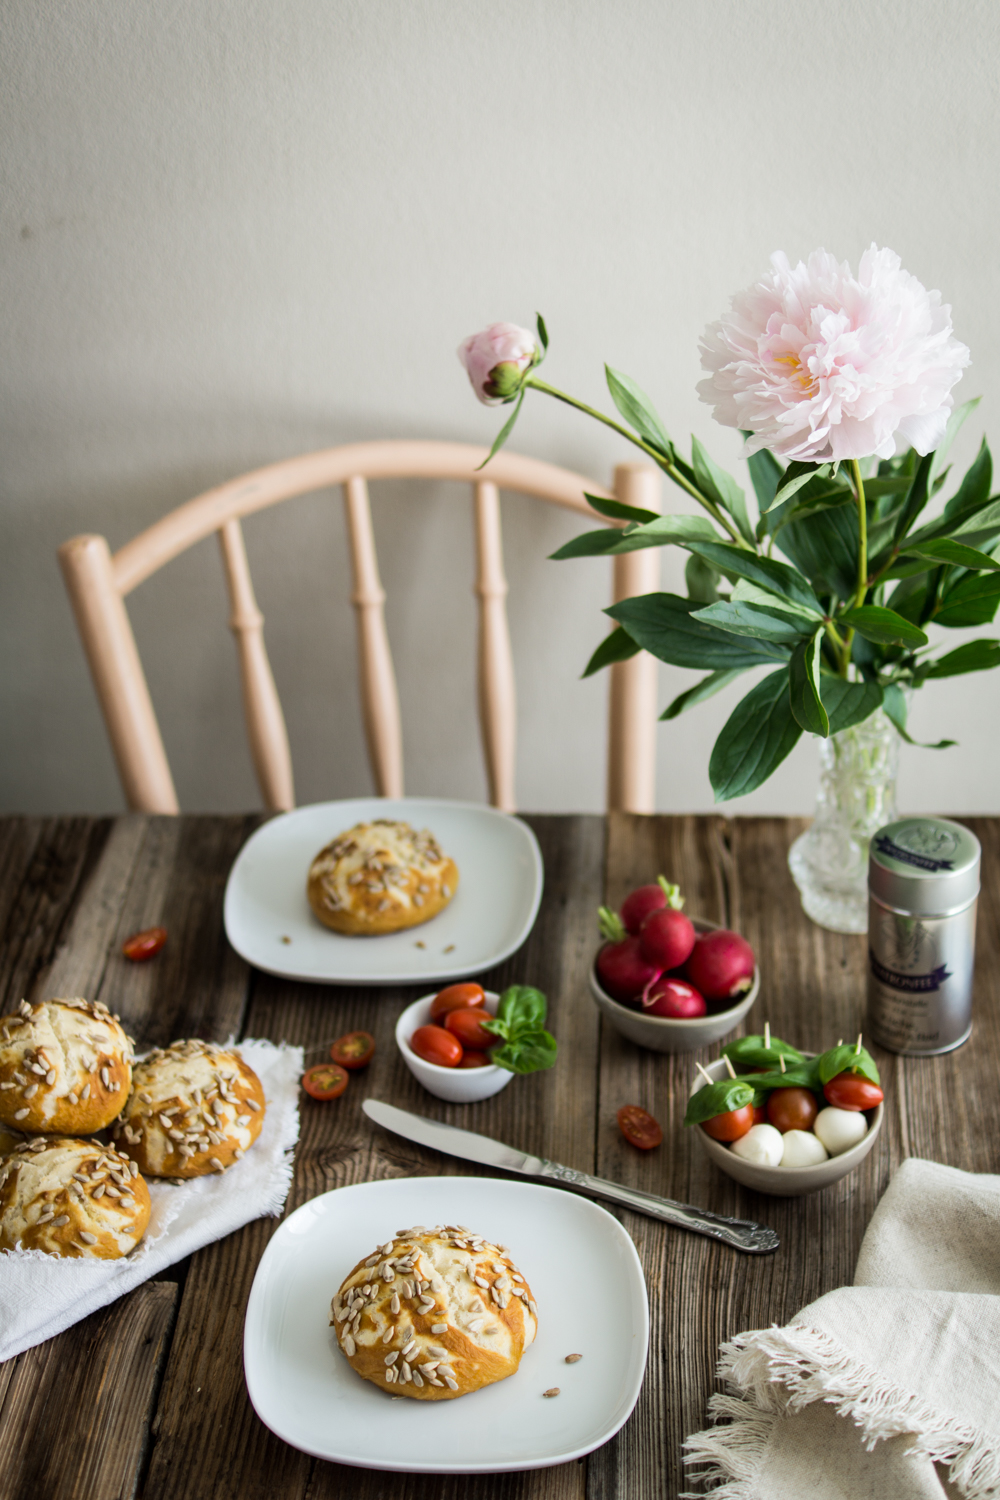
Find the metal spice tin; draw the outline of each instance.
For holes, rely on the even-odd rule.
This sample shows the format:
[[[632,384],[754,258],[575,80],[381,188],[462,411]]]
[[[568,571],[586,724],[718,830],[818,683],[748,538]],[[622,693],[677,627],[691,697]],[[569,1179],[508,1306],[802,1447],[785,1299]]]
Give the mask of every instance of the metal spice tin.
[[[879,1045],[905,1056],[931,1056],[958,1048],[970,1036],[976,909],[980,883],[981,846],[973,833],[958,823],[939,818],[911,817],[885,825],[871,840],[869,859],[869,956],[867,1032]]]

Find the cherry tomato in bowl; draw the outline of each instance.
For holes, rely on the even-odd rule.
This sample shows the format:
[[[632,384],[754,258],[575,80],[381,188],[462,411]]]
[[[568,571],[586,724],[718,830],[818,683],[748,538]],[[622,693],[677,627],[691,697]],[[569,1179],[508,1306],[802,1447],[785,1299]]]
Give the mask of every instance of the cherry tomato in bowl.
[[[458,1066],[462,1069],[482,1068],[490,1065],[490,1058],[485,1052],[472,1050],[465,1050]]]
[[[819,1111],[815,1097],[809,1089],[802,1087],[776,1088],[769,1096],[766,1105],[766,1120],[782,1134],[792,1130],[811,1131]]]
[[[823,1090],[827,1102],[834,1107],[850,1111],[866,1111],[876,1108],[884,1099],[883,1089],[861,1075],[846,1071],[837,1075],[826,1084]]]
[[[457,1067],[461,1063],[463,1052],[462,1042],[453,1033],[440,1026],[429,1024],[417,1028],[409,1039],[409,1047],[417,1056],[426,1062],[442,1067],[451,1068]]]
[[[481,985],[475,982],[464,982],[449,986],[439,992],[431,1002],[430,1013],[431,1021],[440,1023],[451,1011],[485,1007],[485,993]]]
[[[465,1104],[486,1099],[509,1085],[516,1075],[501,1067],[481,1048],[463,1049],[461,1042],[440,1022],[435,1028],[457,1045],[461,1059],[456,1065],[448,1066],[419,1055],[413,1045],[414,1037],[422,1027],[435,1024],[430,1020],[430,1008],[437,995],[430,993],[413,1002],[403,1010],[396,1021],[395,1041],[405,1066],[423,1088],[433,1095],[450,1103]],[[500,996],[486,990],[484,1008],[478,1012],[484,1018],[497,1013]],[[482,1060],[476,1065],[464,1062],[469,1052],[478,1054]],[[501,1039],[490,1036],[490,1046],[495,1047]]]
[[[617,1113],[618,1126],[625,1139],[631,1144],[641,1150],[649,1150],[661,1145],[663,1138],[663,1130],[654,1117],[637,1105],[627,1105],[620,1108]]]
[[[160,952],[167,940],[167,930],[160,925],[132,935],[123,943],[122,950],[124,956],[134,962],[142,962],[150,959]]]
[[[349,1071],[359,1070],[367,1066],[375,1052],[375,1041],[372,1035],[365,1031],[355,1031],[340,1038],[331,1045],[330,1056],[334,1063]]]
[[[483,1028],[482,1021],[489,1018],[482,1009],[451,1010],[445,1017],[444,1024],[446,1029],[458,1038],[463,1048],[481,1052],[487,1051],[498,1044],[500,1038]]]
[[[348,1073],[341,1067],[333,1063],[322,1063],[309,1068],[302,1077],[302,1086],[308,1095],[318,1101],[326,1101],[334,1099],[342,1095],[348,1085]]]
[[[722,1113],[702,1122],[701,1129],[712,1139],[722,1142],[729,1142],[739,1139],[748,1132],[754,1123],[754,1108],[752,1104],[747,1104],[738,1109]]]

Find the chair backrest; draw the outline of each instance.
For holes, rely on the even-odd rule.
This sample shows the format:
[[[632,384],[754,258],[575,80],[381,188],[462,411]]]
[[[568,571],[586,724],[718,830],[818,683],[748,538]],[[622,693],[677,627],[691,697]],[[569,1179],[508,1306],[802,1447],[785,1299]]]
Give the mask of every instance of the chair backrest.
[[[608,492],[575,473],[503,450],[480,472],[487,449],[468,445],[426,441],[379,441],[339,447],[290,459],[236,478],[185,503],[111,554],[104,537],[83,534],[64,543],[58,554],[129,807],[146,812],[177,813],[177,796],[124,601],[131,590],[194,543],[215,532],[219,539],[231,606],[230,626],[236,639],[248,737],[264,805],[282,811],[294,805],[292,766],[284,719],[264,644],[263,623],[250,576],[240,518],[292,497],[339,483],[343,488],[352,567],[362,709],[370,763],[379,795],[397,797],[403,794],[403,762],[399,704],[383,609],[385,594],[379,577],[366,480],[390,478],[457,479],[473,486],[477,568],[474,588],[479,604],[478,679],[479,713],[491,802],[503,810],[515,809],[515,686],[505,602],[507,591],[501,546],[499,490],[523,492],[596,519],[583,491],[609,498]],[[609,703],[608,807],[640,813],[654,810],[656,693],[655,660],[642,653],[612,667]],[[614,601],[658,588],[658,551],[646,549],[614,558]],[[623,465],[615,470],[614,498],[650,510],[659,510],[659,475],[651,466]]]

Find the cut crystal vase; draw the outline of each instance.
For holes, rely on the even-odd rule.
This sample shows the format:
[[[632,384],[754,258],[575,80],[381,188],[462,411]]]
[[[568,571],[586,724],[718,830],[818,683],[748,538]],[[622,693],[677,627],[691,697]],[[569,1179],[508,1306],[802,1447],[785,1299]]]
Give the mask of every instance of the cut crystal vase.
[[[820,741],[820,785],[815,819],[809,829],[793,843],[788,856],[790,870],[799,889],[804,910],[820,926],[843,933],[866,933],[868,920],[867,866],[870,839],[878,828],[896,817],[896,782],[900,737],[888,717],[879,709],[863,723]]]

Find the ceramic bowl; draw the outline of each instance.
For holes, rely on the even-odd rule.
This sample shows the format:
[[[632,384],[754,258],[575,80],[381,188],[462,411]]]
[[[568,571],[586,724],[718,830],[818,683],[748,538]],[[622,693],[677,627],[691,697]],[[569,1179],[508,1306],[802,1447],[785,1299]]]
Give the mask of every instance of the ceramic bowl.
[[[866,1112],[869,1123],[868,1132],[862,1140],[846,1151],[814,1166],[798,1168],[784,1167],[767,1167],[749,1162],[734,1154],[728,1146],[711,1138],[698,1126],[690,1127],[712,1160],[726,1173],[745,1186],[760,1192],[782,1197],[801,1196],[823,1189],[848,1175],[857,1167],[873,1147],[882,1125],[884,1105],[880,1103],[875,1110]],[[720,1058],[706,1069],[714,1081],[728,1076],[724,1061]],[[696,1072],[690,1091],[691,1095],[704,1084],[703,1078]]]
[[[592,964],[589,975],[590,990],[600,1010],[614,1028],[637,1045],[660,1052],[679,1053],[694,1051],[716,1042],[731,1033],[748,1013],[757,997],[760,985],[759,968],[755,968],[752,986],[736,1004],[725,1010],[690,1019],[675,1019],[648,1015],[616,1001],[601,987],[596,975],[596,966]],[[716,930],[719,925],[693,917],[693,924],[698,934]]]
[[[483,1100],[497,1093],[508,1084],[514,1075],[509,1071],[493,1064],[474,1069],[450,1068],[428,1062],[418,1056],[409,1045],[409,1040],[418,1027],[431,1023],[430,1007],[437,991],[418,1000],[405,1009],[397,1021],[395,1034],[397,1045],[407,1066],[415,1078],[432,1094],[451,1103],[468,1103]],[[492,1015],[496,1014],[499,1001],[498,993],[486,991],[485,1007]]]

